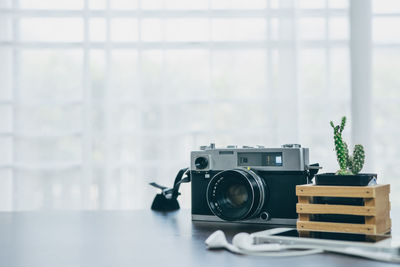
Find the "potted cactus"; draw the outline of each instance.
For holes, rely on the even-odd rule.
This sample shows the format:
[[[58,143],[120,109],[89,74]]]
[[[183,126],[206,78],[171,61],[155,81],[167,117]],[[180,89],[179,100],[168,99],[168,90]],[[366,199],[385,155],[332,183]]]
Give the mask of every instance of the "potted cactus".
[[[360,143],[354,146],[353,154],[351,156],[349,153],[348,145],[343,139],[342,133],[346,124],[346,117],[342,117],[341,124],[336,126],[331,120],[330,124],[333,129],[335,149],[338,163],[339,165],[339,170],[335,173],[328,173],[316,175],[315,182],[320,185],[339,185],[360,186],[364,186],[376,181],[377,174],[372,174],[360,173],[363,167],[365,160],[365,155],[364,148]]]

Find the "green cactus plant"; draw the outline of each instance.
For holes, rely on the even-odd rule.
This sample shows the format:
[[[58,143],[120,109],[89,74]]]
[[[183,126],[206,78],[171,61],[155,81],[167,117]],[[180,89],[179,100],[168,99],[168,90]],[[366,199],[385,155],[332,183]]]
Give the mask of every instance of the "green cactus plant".
[[[359,145],[355,145],[354,149],[353,154],[351,165],[350,167],[353,173],[354,174],[358,174],[361,170],[363,167],[365,159],[365,154],[364,149],[362,145],[358,144]]]
[[[342,124],[335,126],[332,120],[330,124],[334,131],[334,141],[336,154],[340,169],[335,173],[338,175],[349,175],[358,174],[361,170],[364,164],[365,158],[365,154],[363,146],[359,144],[355,145],[353,155],[349,155],[348,147],[345,141],[343,140],[342,133],[346,124],[346,117],[344,116],[341,121]]]

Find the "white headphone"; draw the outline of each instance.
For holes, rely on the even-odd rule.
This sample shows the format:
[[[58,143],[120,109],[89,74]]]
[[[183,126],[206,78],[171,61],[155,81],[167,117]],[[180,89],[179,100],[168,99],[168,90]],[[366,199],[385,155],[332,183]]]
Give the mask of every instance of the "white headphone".
[[[373,253],[369,250],[353,247],[324,247],[324,250],[311,245],[286,245],[274,243],[266,244],[255,244],[255,240],[253,235],[246,233],[239,233],[234,236],[231,245],[227,240],[225,235],[220,229],[209,236],[205,242],[208,249],[226,249],[231,252],[239,254],[261,256],[285,257],[290,256],[299,256],[310,255],[324,252],[325,251],[362,257],[375,260],[390,262],[400,263],[400,258],[397,253],[396,255],[389,253],[378,251],[374,251]],[[294,251],[290,251],[290,249],[297,249]]]
[[[208,249],[226,249],[231,252],[238,254],[252,255],[261,256],[272,256],[276,257],[281,256],[287,257],[288,256],[299,256],[315,254],[323,252],[323,249],[310,249],[307,247],[296,245],[267,244],[255,245],[253,236],[247,233],[240,233],[234,236],[231,245],[227,240],[225,235],[220,229],[209,236],[205,242]],[[295,251],[286,251],[290,249],[302,249]]]

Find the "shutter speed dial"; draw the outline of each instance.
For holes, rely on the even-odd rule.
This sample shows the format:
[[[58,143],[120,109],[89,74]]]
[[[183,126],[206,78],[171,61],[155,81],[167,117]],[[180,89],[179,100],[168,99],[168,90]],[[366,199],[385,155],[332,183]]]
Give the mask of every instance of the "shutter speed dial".
[[[195,165],[197,169],[203,169],[207,168],[208,164],[208,159],[205,157],[197,157],[195,161]]]

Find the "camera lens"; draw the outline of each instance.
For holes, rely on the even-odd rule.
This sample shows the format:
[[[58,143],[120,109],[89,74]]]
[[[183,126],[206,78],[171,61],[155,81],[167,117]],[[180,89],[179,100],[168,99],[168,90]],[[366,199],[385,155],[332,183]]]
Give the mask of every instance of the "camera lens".
[[[249,197],[249,194],[248,194],[245,186],[241,185],[233,185],[229,187],[226,193],[226,198],[231,205],[235,207],[239,207],[245,204],[247,201]]]
[[[220,172],[213,177],[210,182],[207,189],[207,198],[208,206],[215,215],[224,220],[231,221],[236,221],[248,219],[258,214],[263,206],[266,199],[266,187],[262,179],[256,174],[250,170],[238,169],[233,169]]]

